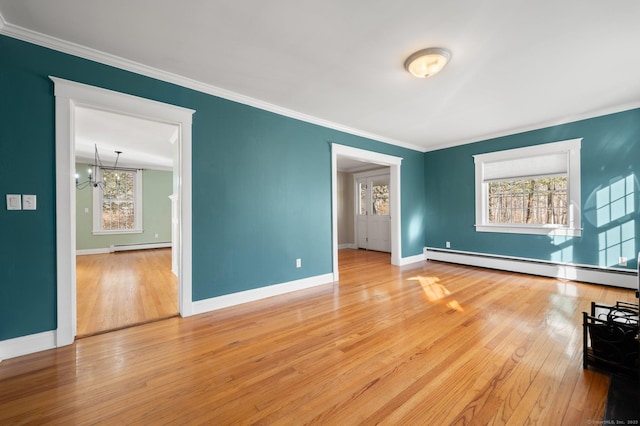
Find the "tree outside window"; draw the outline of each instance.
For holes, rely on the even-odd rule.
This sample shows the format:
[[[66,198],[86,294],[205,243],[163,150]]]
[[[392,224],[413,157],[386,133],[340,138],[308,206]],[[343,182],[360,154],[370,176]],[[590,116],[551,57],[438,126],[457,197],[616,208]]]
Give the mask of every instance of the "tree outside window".
[[[489,183],[488,200],[488,215],[489,223],[504,224],[533,224],[544,225],[548,224],[561,225],[567,225],[567,179],[565,175],[561,177],[550,177],[497,181]]]
[[[99,170],[101,184],[94,188],[94,234],[142,233],[142,193],[142,171],[138,170],[106,169]]]
[[[104,184],[102,202],[102,230],[130,230],[135,228],[135,196],[134,192],[135,184],[135,171],[103,170],[103,182]]]

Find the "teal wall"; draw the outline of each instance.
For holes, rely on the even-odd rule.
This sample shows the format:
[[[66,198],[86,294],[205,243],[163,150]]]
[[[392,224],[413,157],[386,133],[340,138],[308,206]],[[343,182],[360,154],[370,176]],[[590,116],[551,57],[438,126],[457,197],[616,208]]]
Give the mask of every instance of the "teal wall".
[[[425,182],[427,202],[425,220],[425,246],[444,249],[446,240],[451,242],[451,249],[457,250],[602,266],[617,266],[619,254],[629,257],[628,268],[635,268],[637,264],[636,256],[640,246],[640,218],[638,181],[640,170],[640,108],[623,112],[436,151],[425,154]],[[582,236],[578,238],[475,232],[474,154],[484,153],[582,137],[581,161]],[[605,194],[612,194],[611,200],[624,191],[627,204],[605,202]]]
[[[420,254],[424,243],[425,186],[424,154],[296,120],[16,40],[0,35],[2,62],[0,69],[0,193],[37,194],[38,210],[33,212],[0,210],[0,340],[51,330],[56,328],[55,164],[54,95],[49,75],[193,109],[193,192],[193,301],[240,291],[330,273],[332,269],[331,242],[331,167],[330,144],[334,142],[404,158],[402,165],[402,253],[404,257]],[[295,258],[303,258],[302,268],[295,269]]]
[[[143,233],[129,234],[93,235],[93,191],[91,187],[76,190],[76,250],[108,248],[112,245],[154,243],[171,242],[171,201],[169,197],[173,192],[173,172],[147,169],[142,171],[142,223]],[[87,169],[91,166],[84,164],[76,164],[76,170],[81,182],[86,181],[88,177]],[[85,208],[89,210],[85,214]],[[154,237],[158,233],[158,238]]]

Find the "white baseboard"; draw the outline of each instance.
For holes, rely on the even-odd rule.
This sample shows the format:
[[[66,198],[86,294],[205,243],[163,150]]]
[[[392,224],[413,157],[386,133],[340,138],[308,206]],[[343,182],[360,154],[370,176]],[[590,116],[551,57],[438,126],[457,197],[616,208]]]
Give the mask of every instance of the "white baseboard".
[[[343,244],[339,244],[338,247],[339,250],[344,249],[356,249],[358,248],[357,244],[351,243],[345,243]]]
[[[638,289],[637,273],[632,270],[617,268],[604,268],[588,265],[569,264],[531,259],[486,254],[425,247],[425,255],[428,260],[435,260],[460,264],[522,273],[576,281],[600,284],[631,289]]]
[[[0,362],[3,360],[20,356],[45,350],[51,349],[56,347],[56,331],[48,331],[35,334],[0,341]]]
[[[399,266],[402,266],[411,264],[425,261],[426,259],[426,254],[424,253],[422,254],[406,257],[401,258]]]
[[[105,254],[110,253],[110,249],[108,248],[100,248],[96,249],[90,249],[76,250],[76,255],[88,255],[101,254]]]
[[[312,287],[327,284],[334,282],[332,273],[307,278],[268,286],[202,300],[193,302],[193,314],[199,314],[262,299]]]

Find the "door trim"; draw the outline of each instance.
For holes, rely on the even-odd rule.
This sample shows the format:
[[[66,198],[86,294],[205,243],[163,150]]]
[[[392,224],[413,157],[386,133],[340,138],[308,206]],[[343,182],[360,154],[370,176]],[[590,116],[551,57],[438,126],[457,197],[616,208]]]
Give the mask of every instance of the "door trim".
[[[196,111],[180,107],[50,76],[54,84],[55,106],[56,196],[57,314],[56,347],[72,344],[76,334],[76,275],[75,262],[76,240],[75,189],[75,106],[83,106],[178,125],[179,133],[177,141],[179,145],[178,156],[174,169],[178,172],[180,205],[179,210],[180,231],[179,250],[179,312],[183,317],[192,315],[192,228],[191,205],[192,201],[191,180],[192,114]]]
[[[337,160],[338,156],[351,158],[357,160],[389,167],[390,183],[390,203],[391,211],[395,213],[391,215],[391,265],[400,266],[402,257],[401,248],[402,241],[401,232],[401,168],[402,158],[342,145],[335,143],[331,143],[331,168],[332,178],[331,182],[332,190],[332,260],[334,281],[338,281],[339,277],[338,264],[338,238],[337,209]]]

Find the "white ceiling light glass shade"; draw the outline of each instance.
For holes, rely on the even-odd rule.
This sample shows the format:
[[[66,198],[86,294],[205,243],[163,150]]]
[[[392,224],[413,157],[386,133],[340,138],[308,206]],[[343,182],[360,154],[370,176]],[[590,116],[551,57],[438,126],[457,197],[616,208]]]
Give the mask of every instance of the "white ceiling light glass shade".
[[[442,70],[449,60],[452,54],[447,50],[443,48],[427,48],[414,53],[405,61],[405,67],[413,76],[420,78],[426,78],[434,76]]]

